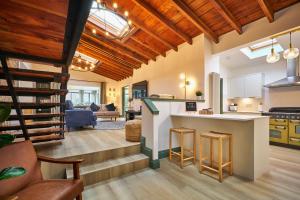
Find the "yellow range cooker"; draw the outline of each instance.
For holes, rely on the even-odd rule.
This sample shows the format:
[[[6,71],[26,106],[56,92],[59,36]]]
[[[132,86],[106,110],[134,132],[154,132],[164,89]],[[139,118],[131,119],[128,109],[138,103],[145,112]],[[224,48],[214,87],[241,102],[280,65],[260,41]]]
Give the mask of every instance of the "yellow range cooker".
[[[285,144],[292,147],[292,146],[296,147],[299,146],[300,148],[300,107],[273,107],[267,112],[263,113],[263,115],[268,116],[270,116],[269,130],[270,136],[270,142],[273,144]]]

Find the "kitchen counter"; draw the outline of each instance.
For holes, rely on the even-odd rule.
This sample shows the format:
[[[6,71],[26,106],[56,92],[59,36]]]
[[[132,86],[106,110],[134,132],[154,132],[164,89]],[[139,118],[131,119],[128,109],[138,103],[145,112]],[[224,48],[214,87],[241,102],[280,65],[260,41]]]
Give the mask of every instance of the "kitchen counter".
[[[268,118],[268,116],[250,115],[237,115],[239,114],[234,115],[218,114],[206,115],[202,114],[190,113],[183,113],[181,114],[171,114],[171,116],[176,117],[188,117],[195,118],[212,119],[226,120],[241,121],[249,121],[262,118]]]
[[[185,112],[185,102],[163,101],[152,101],[149,99],[143,102],[142,123],[142,135],[145,139],[145,144],[147,152],[151,152],[151,160],[152,166],[159,166],[159,159],[169,150],[169,132],[170,128],[179,127],[186,127],[195,129],[197,133],[197,141],[200,134],[204,132],[213,131],[233,134],[233,174],[251,180],[255,180],[268,171],[269,151],[269,117],[265,116],[247,114],[249,115],[239,114],[232,115],[228,114],[215,114],[211,115],[199,114],[196,112]],[[186,136],[184,140],[184,145],[188,148],[192,148],[192,137]],[[174,134],[172,142],[172,148],[178,148],[179,144],[178,138]],[[205,155],[209,155],[209,142],[205,142],[203,148]],[[225,140],[224,147],[224,161],[228,158],[227,142]],[[197,145],[197,159],[199,159],[199,145]],[[217,150],[214,150],[214,157],[217,158]],[[200,109],[202,105],[197,102],[197,107]],[[151,105],[147,101],[151,101]]]

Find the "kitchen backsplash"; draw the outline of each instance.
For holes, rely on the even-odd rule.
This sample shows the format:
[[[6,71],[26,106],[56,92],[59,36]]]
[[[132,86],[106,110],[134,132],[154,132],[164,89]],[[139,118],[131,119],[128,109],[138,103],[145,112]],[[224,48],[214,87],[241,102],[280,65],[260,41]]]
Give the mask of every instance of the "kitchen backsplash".
[[[259,111],[258,108],[261,103],[262,103],[262,99],[258,98],[235,98],[237,99],[232,99],[228,100],[228,105],[231,105],[229,104],[234,103],[238,105],[238,112],[257,112]]]

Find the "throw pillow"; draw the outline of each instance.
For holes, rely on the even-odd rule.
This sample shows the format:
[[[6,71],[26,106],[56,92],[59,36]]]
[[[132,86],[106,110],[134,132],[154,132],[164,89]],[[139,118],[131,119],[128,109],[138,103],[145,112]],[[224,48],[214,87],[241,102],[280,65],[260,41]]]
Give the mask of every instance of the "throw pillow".
[[[96,112],[101,108],[94,103],[93,102],[90,106],[91,111]]]
[[[106,107],[108,111],[115,111],[116,109],[116,108],[112,102],[111,104],[107,104]]]
[[[66,110],[73,110],[74,108],[73,104],[71,100],[66,100],[65,104]]]

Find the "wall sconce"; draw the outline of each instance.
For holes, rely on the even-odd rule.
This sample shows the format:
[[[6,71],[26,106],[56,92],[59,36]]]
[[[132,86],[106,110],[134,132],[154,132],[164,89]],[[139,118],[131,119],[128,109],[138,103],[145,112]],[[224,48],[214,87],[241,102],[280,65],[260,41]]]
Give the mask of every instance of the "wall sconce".
[[[184,81],[181,83],[180,83],[179,87],[182,88],[184,88],[184,96],[185,96],[184,98],[186,99],[186,95],[187,87],[191,86],[191,81],[187,79],[186,74],[187,73],[181,73],[180,75],[180,79]]]

